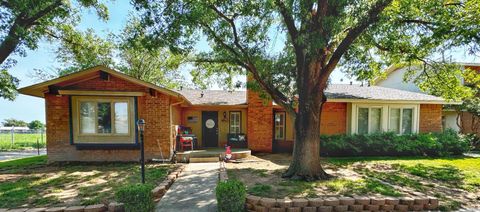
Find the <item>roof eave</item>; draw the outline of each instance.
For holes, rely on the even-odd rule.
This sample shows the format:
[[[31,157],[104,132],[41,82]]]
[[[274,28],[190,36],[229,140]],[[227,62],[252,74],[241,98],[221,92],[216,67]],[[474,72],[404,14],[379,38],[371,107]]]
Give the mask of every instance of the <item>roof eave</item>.
[[[443,100],[391,100],[371,99],[346,99],[338,98],[332,99],[334,98],[329,98],[328,97],[327,102],[342,102],[359,103],[363,103],[361,102],[368,103],[388,103],[409,104],[440,104],[459,105],[463,103],[461,102],[451,102]]]

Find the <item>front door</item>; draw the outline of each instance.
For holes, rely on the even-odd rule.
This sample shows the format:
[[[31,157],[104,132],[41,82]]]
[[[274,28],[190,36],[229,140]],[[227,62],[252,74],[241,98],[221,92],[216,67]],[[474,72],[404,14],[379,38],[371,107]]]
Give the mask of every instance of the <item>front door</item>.
[[[216,111],[203,111],[202,114],[202,143],[204,147],[218,147],[218,112]]]

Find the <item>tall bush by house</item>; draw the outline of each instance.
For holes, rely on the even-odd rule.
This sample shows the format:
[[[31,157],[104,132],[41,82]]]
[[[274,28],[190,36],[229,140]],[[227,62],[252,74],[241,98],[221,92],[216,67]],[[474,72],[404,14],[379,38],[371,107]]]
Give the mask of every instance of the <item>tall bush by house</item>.
[[[124,203],[125,211],[128,212],[150,212],[154,210],[155,205],[151,191],[153,187],[148,184],[130,184],[121,187],[115,194],[115,197],[118,202]]]
[[[340,135],[322,136],[321,148],[320,151],[322,156],[441,156],[460,155],[470,149],[470,140],[465,136],[461,136],[452,130],[447,130],[441,133],[430,133],[412,134],[398,135],[392,132],[388,132],[363,135],[353,134],[355,135]]]
[[[246,190],[245,185],[241,182],[237,180],[228,180],[223,182],[219,182],[216,188],[216,194],[218,209],[219,212],[241,212],[245,211],[245,206]]]

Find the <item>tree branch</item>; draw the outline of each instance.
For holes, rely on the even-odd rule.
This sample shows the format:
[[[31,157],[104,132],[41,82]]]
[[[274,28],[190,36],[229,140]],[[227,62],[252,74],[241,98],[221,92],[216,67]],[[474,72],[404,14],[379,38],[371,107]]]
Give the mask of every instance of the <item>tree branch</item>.
[[[288,10],[287,9],[284,3],[280,0],[277,0],[275,1],[279,9],[279,11],[284,21],[291,39],[294,46],[296,46],[298,45],[297,41],[298,35],[298,31],[295,25],[295,22],[292,16]]]
[[[334,69],[343,55],[345,54],[348,49],[353,43],[365,30],[368,27],[379,19],[379,15],[385,8],[387,6],[393,1],[391,0],[378,0],[369,10],[366,17],[362,20],[355,26],[349,30],[346,36],[340,43],[336,49],[333,53],[327,64],[323,69],[320,78],[323,80],[328,80],[328,77]]]

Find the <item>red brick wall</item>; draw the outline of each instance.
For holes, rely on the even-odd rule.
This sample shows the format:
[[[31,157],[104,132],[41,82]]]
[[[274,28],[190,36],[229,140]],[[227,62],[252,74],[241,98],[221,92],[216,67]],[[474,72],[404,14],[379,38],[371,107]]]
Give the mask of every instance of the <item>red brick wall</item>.
[[[347,103],[339,102],[340,103],[334,102],[328,102],[323,105],[321,116],[320,131],[322,135],[345,134],[346,134],[347,130]]]
[[[272,102],[266,102],[259,97],[257,93],[250,90],[248,90],[247,93],[248,108],[247,121],[247,132],[248,146],[252,151],[267,152],[272,152],[273,126],[273,109]]]
[[[438,104],[421,104],[420,107],[420,114],[419,132],[441,132],[442,130],[442,105]]]
[[[70,144],[69,109],[69,97],[45,94],[46,108],[47,140],[47,151],[49,161],[138,161],[139,157],[139,150],[76,150],[75,146]],[[170,151],[170,113],[169,111],[170,97],[163,94],[159,94],[155,97],[150,96],[147,92],[146,96],[138,97],[138,117],[145,119],[146,123],[145,136],[145,153],[147,159],[156,158],[160,158],[160,144],[164,157],[169,157]],[[63,88],[89,90],[105,90],[126,91],[148,91],[148,89],[139,85],[117,78],[113,77],[108,81],[103,81],[98,78],[93,79]]]

